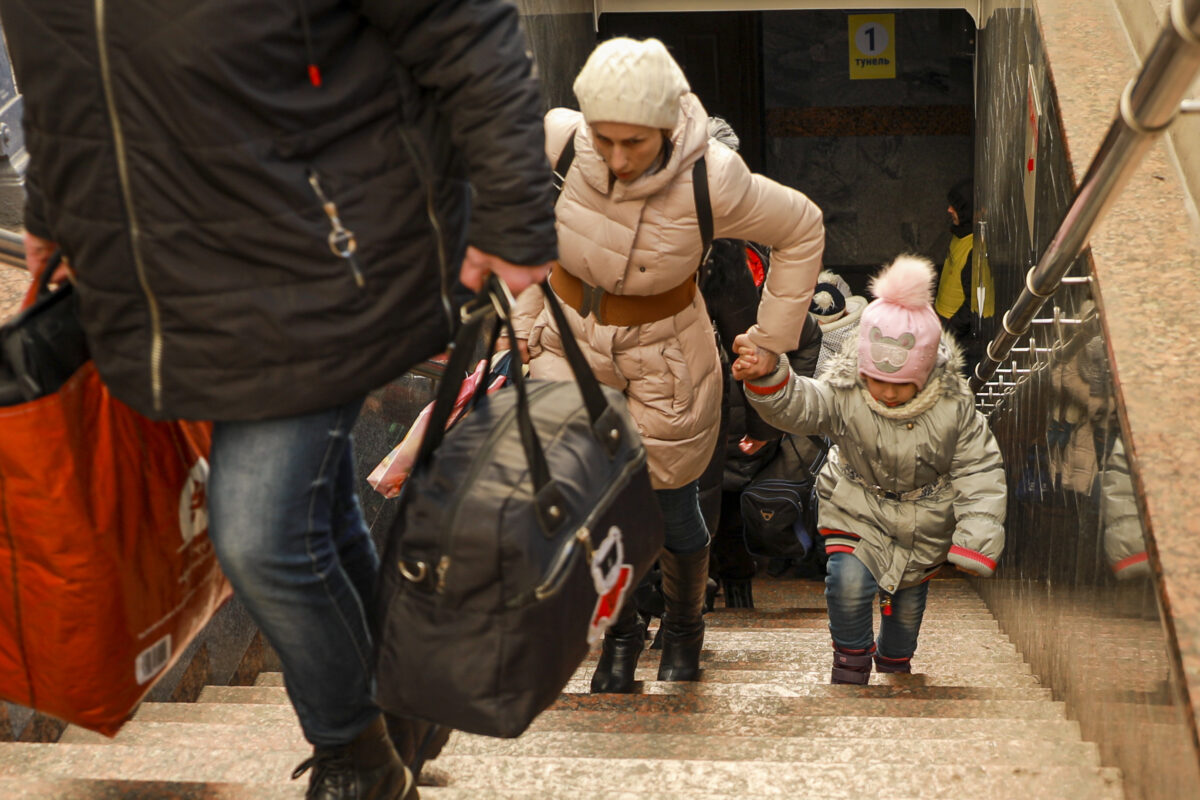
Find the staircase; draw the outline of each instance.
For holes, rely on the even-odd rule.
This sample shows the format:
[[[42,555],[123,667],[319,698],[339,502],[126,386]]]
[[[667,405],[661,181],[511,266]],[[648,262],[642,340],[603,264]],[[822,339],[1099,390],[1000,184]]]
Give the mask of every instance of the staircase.
[[[708,616],[703,682],[691,684],[656,683],[657,651],[646,651],[641,663],[642,694],[630,696],[587,694],[594,658],[583,664],[557,704],[541,715],[521,739],[499,740],[456,733],[422,778],[440,784],[420,789],[425,800],[637,798],[644,800],[768,797],[807,798],[900,798],[1117,800],[1124,797],[1119,771],[1100,766],[1097,746],[1081,740],[1078,726],[1033,675],[966,580],[937,580],[932,587],[913,676],[875,676],[867,687],[829,686],[831,652],[820,582],[756,579],[754,610],[717,609]],[[303,781],[288,781],[291,770],[309,754],[277,673],[263,673],[253,687],[205,687],[197,703],[146,703],[114,740],[69,727],[58,744],[8,744],[0,746],[0,796],[9,800],[166,800],[296,800],[303,797]]]

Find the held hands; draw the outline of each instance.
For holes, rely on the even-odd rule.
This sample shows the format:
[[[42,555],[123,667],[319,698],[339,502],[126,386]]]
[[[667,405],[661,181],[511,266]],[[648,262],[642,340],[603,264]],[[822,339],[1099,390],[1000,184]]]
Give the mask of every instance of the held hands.
[[[516,339],[518,354],[524,364],[528,364],[530,360],[530,356],[528,346],[528,340],[523,338]],[[500,335],[496,341],[496,351],[501,351],[512,348],[508,335]]]
[[[484,252],[472,246],[468,246],[460,271],[460,280],[466,287],[475,291],[480,290],[489,274],[494,274],[506,284],[515,297],[531,285],[542,282],[549,274],[554,262],[536,266],[523,266],[513,264],[493,255]]]
[[[737,380],[741,381],[750,380],[762,377],[774,371],[778,362],[778,354],[756,345],[751,341],[746,332],[735,337],[733,344],[733,349],[738,355],[731,368],[732,375]]]

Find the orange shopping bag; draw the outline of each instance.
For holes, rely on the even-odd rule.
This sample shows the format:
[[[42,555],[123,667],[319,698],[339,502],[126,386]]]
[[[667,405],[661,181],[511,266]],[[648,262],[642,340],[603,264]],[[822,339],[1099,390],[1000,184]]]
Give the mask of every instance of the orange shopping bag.
[[[211,429],[208,423],[151,421],[112,397],[89,360],[55,390],[25,402],[0,405],[0,697],[108,735],[114,734],[159,677],[179,656],[230,593],[208,538],[205,497]]]

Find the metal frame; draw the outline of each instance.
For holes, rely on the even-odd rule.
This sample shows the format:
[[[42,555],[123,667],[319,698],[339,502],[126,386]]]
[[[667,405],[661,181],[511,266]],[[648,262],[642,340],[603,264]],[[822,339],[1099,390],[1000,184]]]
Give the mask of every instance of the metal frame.
[[[1200,69],[1200,0],[1172,0],[1168,19],[1137,77],[1130,81],[1120,99],[1119,111],[1087,172],[1072,203],[1046,251],[1026,275],[1025,288],[1011,308],[1003,315],[1001,330],[986,348],[986,355],[977,366],[970,385],[975,392],[993,384],[990,379],[1021,337],[1036,323],[1080,324],[1081,320],[1035,319],[1044,302],[1065,282],[1082,283],[1088,278],[1064,278],[1067,271],[1082,253],[1093,230],[1139,164],[1157,135],[1167,128],[1184,106],[1184,97]]]

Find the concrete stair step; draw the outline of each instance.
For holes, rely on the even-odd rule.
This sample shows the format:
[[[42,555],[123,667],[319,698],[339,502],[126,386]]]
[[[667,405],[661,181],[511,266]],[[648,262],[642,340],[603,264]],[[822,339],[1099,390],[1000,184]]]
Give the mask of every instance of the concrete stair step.
[[[1061,719],[1065,715],[1062,703],[1034,700],[979,700],[836,697],[767,696],[761,691],[753,691],[747,694],[707,695],[704,684],[684,685],[674,694],[607,695],[563,694],[550,709],[637,710],[641,712],[828,715],[835,716],[881,716],[885,715],[939,717],[1007,717],[1025,719]],[[283,705],[289,703],[285,691],[278,687],[221,687],[207,686],[201,692],[197,703]]]
[[[707,666],[720,665],[720,669],[757,668],[755,664],[782,664],[792,669],[804,663],[829,661],[832,654],[832,645],[826,640],[775,648],[767,647],[750,647],[713,649],[706,646],[701,653],[701,664]],[[938,662],[986,665],[1010,665],[1028,673],[1029,667],[1011,644],[1002,643],[988,648],[978,648],[968,652],[944,652],[940,654],[922,647],[917,658],[919,662],[932,664]],[[652,663],[657,664],[661,656],[661,650],[645,649],[641,655],[640,664]],[[593,650],[582,663],[594,665],[599,657],[599,650]]]
[[[907,675],[872,672],[872,681],[881,684],[972,686],[991,687],[1036,687],[1041,685],[1039,679],[1031,673],[1029,667],[1023,664],[946,664],[928,663],[919,660],[913,665],[914,673]],[[710,661],[701,661],[701,679],[708,683],[805,683],[828,684],[833,659],[827,654],[789,664],[774,665],[751,663],[741,665]],[[643,680],[657,680],[658,659],[650,660],[643,657],[639,662],[637,677]],[[583,662],[574,675],[574,679],[589,679],[596,667],[596,661]]]
[[[303,800],[305,789],[303,780],[284,784],[252,784],[206,783],[170,781],[141,781],[66,779],[36,779],[0,777],[0,796],[8,800]]]
[[[517,739],[497,739],[458,732],[452,735],[442,755],[475,756],[507,756],[532,755],[583,758],[632,758],[667,752],[678,758],[697,758],[701,760],[811,762],[818,752],[822,761],[852,763],[868,755],[872,761],[892,763],[982,764],[1100,766],[1098,747],[1090,742],[1059,742],[1051,749],[1041,740],[993,740],[856,738],[744,737],[667,734],[589,733],[588,732],[528,732]]]
[[[535,719],[529,728],[531,732],[569,731],[734,736],[794,737],[798,736],[875,738],[1036,739],[1054,741],[1080,741],[1078,722],[1062,719],[991,719],[897,717],[886,713],[879,717],[858,716],[841,719],[833,716],[796,714],[767,716],[752,714],[724,714],[702,713],[685,715],[619,710],[548,710]],[[289,706],[277,704],[236,705],[212,703],[143,703],[132,723],[153,722],[263,726],[297,724],[295,714]]]
[[[1050,742],[1080,741],[1080,729],[1077,721],[1064,719],[960,718],[929,718],[890,716],[858,716],[842,718],[824,715],[774,715],[699,713],[687,715],[663,713],[647,713],[630,710],[553,710],[544,712],[533,721],[527,732],[573,731],[636,734],[690,734],[739,737],[902,738],[985,740],[1038,739]]]
[[[311,754],[311,746],[293,750],[256,751],[253,758],[248,758],[245,748],[231,742],[222,748],[201,748],[176,743],[157,747],[113,745],[105,747],[83,744],[12,744],[0,749],[0,775],[10,777],[87,779],[91,780],[199,783],[286,783],[297,765]]]
[[[851,762],[867,752],[873,761],[894,763],[1001,764],[1100,766],[1096,745],[1081,741],[1061,741],[1051,748],[1038,739],[996,740],[801,737],[723,736],[695,734],[645,734],[547,731],[528,732],[516,739],[500,739],[455,732],[443,754],[503,756],[531,755],[584,758],[652,757],[668,751],[675,758],[741,761],[810,761],[813,753],[821,753],[824,761]],[[297,722],[251,726],[209,723],[131,721],[113,739],[74,726],[65,733],[59,744],[148,748],[188,747],[219,750],[233,742],[250,751],[272,750],[306,757],[309,747]]]
[[[973,765],[862,763],[859,758],[843,763],[825,760],[802,762],[760,761],[748,762],[630,758],[601,760],[566,757],[446,755],[436,760],[438,771],[448,777],[448,787],[421,789],[422,797],[454,797],[463,790],[493,798],[508,792],[545,797],[607,796],[616,775],[624,787],[636,787],[636,796],[667,794],[707,796],[715,789],[728,796],[858,798],[887,786],[888,797],[959,798],[968,791],[974,800],[1020,796],[1069,800],[1117,800],[1123,796],[1117,770],[1083,766]],[[304,780],[287,781],[297,758],[286,751],[258,751],[249,759],[243,749],[136,748],[59,745],[13,745],[0,755],[6,778],[25,781],[104,781],[124,799],[155,796],[137,790],[130,782],[148,781],[158,797],[187,797],[182,791],[166,795],[170,783],[183,790],[187,784],[254,784],[232,788],[225,794],[194,792],[195,798],[264,796],[238,793],[271,785],[271,793],[278,798],[302,797]],[[78,797],[97,798],[94,785]]]
[[[438,768],[450,778],[449,788],[470,788],[493,797],[492,791],[537,791],[546,796],[565,796],[568,788],[577,796],[604,796],[614,780],[640,791],[673,792],[701,797],[714,790],[728,794],[759,797],[812,797],[857,799],[868,796],[908,797],[961,799],[968,792],[974,800],[1023,796],[1060,800],[1117,800],[1124,797],[1118,770],[1071,766],[897,764],[862,763],[861,756],[844,764],[815,759],[799,763],[773,761],[751,762],[623,758],[601,761],[577,758],[446,756],[437,759]]]
[[[827,647],[831,647],[828,627],[816,627],[809,629],[786,629],[740,630],[712,629],[705,632],[704,647],[708,649],[773,648],[803,645],[813,643],[822,643]],[[1012,643],[1002,633],[979,630],[940,630],[935,628],[928,630],[922,629],[920,639],[921,650],[928,652],[969,652],[973,649],[1004,645],[1012,647]]]
[[[833,716],[837,717],[876,716],[959,718],[1065,719],[1065,706],[1060,702],[1017,700],[936,700],[896,698],[824,697],[709,696],[693,694],[665,694],[617,695],[563,694],[548,710],[633,711],[643,713],[773,715]]]
[[[705,674],[702,681],[694,683],[658,682],[653,672],[646,674],[639,671],[636,683],[642,695],[676,695],[722,697],[748,696],[753,697],[872,698],[901,698],[931,700],[1001,700],[1052,701],[1051,690],[1031,684],[1020,686],[983,686],[972,683],[953,685],[924,685],[914,680],[905,684],[880,680],[866,686],[829,685],[829,671],[805,675],[799,680],[764,682],[710,682]],[[590,677],[572,679],[563,689],[564,694],[590,694]]]

